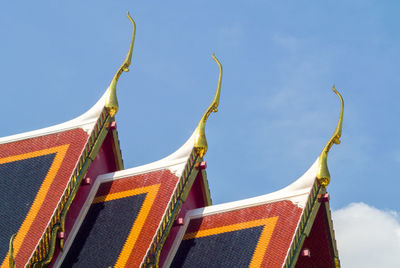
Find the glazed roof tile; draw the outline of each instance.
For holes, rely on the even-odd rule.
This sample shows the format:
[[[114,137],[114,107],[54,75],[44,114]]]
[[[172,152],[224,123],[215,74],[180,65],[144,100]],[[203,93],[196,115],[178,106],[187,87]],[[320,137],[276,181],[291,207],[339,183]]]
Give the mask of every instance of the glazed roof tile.
[[[308,171],[292,184],[278,191],[266,195],[228,203],[216,205],[190,211],[184,219],[184,225],[179,232],[164,267],[236,267],[240,263],[244,267],[287,267],[296,262],[305,236],[313,224],[315,216],[320,206],[318,196],[325,191],[318,183],[316,178],[318,158]],[[329,242],[335,243],[333,237]]]
[[[52,226],[52,220],[55,216],[59,217],[63,206],[69,197],[68,193],[80,178],[80,174],[92,152],[101,132],[111,120],[103,110],[106,94],[86,113],[70,121],[50,127],[11,136],[0,138],[0,209],[3,219],[0,224],[0,258],[3,266],[8,264],[8,243],[12,234],[17,233],[13,244],[16,263],[27,263],[32,258],[47,231],[51,232]]]
[[[145,165],[99,176],[96,180],[91,192],[88,197],[65,245],[64,252],[55,263],[56,267],[70,267],[76,265],[84,265],[94,261],[111,266],[115,265],[137,267],[142,263],[153,259],[153,255],[161,251],[163,241],[167,236],[169,227],[171,227],[182,202],[182,195],[187,192],[198,171],[195,166],[201,159],[193,150],[194,139],[193,134],[186,143],[174,153],[158,161]],[[109,245],[107,254],[103,254],[105,242]],[[125,206],[129,208],[127,212],[120,206]]]

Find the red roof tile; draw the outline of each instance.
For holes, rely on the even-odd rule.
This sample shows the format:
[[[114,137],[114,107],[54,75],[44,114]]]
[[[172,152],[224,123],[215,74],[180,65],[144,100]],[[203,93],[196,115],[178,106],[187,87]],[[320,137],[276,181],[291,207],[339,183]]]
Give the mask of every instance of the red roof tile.
[[[21,161],[54,154],[54,158],[49,159],[50,168],[38,179],[35,188],[38,192],[26,194],[25,204],[28,204],[30,208],[26,214],[21,209],[21,215],[14,213],[8,214],[14,227],[12,233],[7,234],[2,232],[1,240],[10,239],[13,232],[17,233],[14,243],[14,255],[17,263],[26,263],[35,249],[51,218],[69,181],[89,136],[86,132],[81,129],[74,129],[58,133],[2,144],[0,144],[0,168],[6,164],[23,165]],[[25,182],[16,180],[16,176],[12,171],[7,176],[8,180],[2,180],[1,184],[13,184],[17,185]],[[14,172],[23,172],[25,176],[24,180],[31,177],[32,171],[27,165]],[[9,204],[9,207],[12,208],[11,204],[16,202],[13,198],[8,200],[0,200],[1,203]],[[8,258],[1,252],[3,265],[8,262]],[[7,195],[1,194],[0,199],[5,198]],[[36,164],[34,168],[39,168]]]
[[[303,210],[289,201],[280,201],[277,202],[219,213],[191,220],[185,233],[183,240],[198,239],[202,237],[209,237],[252,228],[259,226],[263,229],[257,239],[252,241],[247,241],[243,238],[240,243],[248,243],[247,247],[254,249],[248,259],[249,263],[247,265],[251,264],[255,267],[281,267],[285,259],[302,212]],[[202,258],[203,264],[211,267],[215,265],[214,261],[226,254],[231,254],[225,251],[218,252],[221,256],[217,255],[215,251],[213,256],[203,255],[204,248],[196,248],[193,244],[191,250],[197,251],[195,254],[197,258]],[[186,268],[186,263],[191,261],[187,257],[188,252],[181,246],[176,253],[172,266],[176,263],[178,259],[184,259],[186,260],[179,264]],[[235,243],[239,241],[228,240],[225,244],[230,242]],[[235,263],[225,263],[228,267]]]
[[[108,202],[115,200],[120,200],[135,196],[144,195],[144,199],[140,201],[132,198],[132,202],[137,202],[140,209],[136,215],[120,215],[119,211],[115,210],[109,216],[114,227],[107,230],[111,233],[118,232],[119,227],[124,222],[126,217],[135,219],[129,227],[129,231],[122,241],[116,242],[120,244],[121,248],[118,246],[112,247],[109,244],[108,251],[117,250],[113,255],[119,258],[110,260],[112,266],[117,265],[123,266],[138,267],[144,258],[162,219],[169,202],[179,180],[179,178],[166,169],[138,175],[125,177],[125,178],[102,182],[97,191],[94,199],[88,200],[92,207],[100,203],[106,206]],[[102,244],[96,247],[96,243],[102,243],[111,234],[107,233],[80,232],[76,235],[70,237],[74,240],[73,244],[67,245],[65,251],[70,248],[70,252],[66,255],[62,266],[69,265],[77,265],[82,261],[86,261],[85,257],[80,255],[86,252],[84,247],[97,248],[101,251],[91,250],[90,254],[103,263],[107,263],[102,259],[108,257],[104,254]],[[86,223],[89,229],[96,225],[103,224],[100,217],[93,217],[89,212],[90,222]],[[77,252],[71,250],[77,247],[75,243],[80,244],[81,249]],[[82,227],[77,225],[73,231],[76,234],[78,229]],[[90,236],[96,236],[95,240],[91,239]],[[91,241],[91,244],[85,244],[86,241]]]

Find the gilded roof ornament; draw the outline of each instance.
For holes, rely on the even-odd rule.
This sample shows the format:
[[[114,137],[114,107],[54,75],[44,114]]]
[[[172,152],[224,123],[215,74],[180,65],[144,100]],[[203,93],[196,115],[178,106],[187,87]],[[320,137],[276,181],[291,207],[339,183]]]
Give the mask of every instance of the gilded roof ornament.
[[[319,183],[323,188],[327,187],[330,181],[330,175],[329,170],[327,164],[327,157],[330,149],[334,143],[336,144],[340,144],[340,139],[342,131],[343,114],[344,106],[344,102],[342,97],[340,93],[336,90],[334,84],[332,88],[332,89],[336,94],[339,98],[341,103],[341,107],[339,119],[336,129],[332,136],[328,142],[325,146],[320,155],[319,160],[317,174],[317,179]]]
[[[14,240],[16,236],[16,234],[13,234],[10,239],[9,244],[9,267],[11,268],[15,268],[16,266],[14,258],[14,248],[13,246]]]
[[[217,108],[219,104],[220,95],[222,78],[223,69],[221,64],[214,54],[212,54],[212,58],[215,60],[219,67],[219,75],[217,87],[216,92],[211,104],[210,105],[202,117],[196,129],[195,140],[194,147],[197,154],[201,157],[203,157],[206,153],[208,148],[207,143],[207,141],[205,135],[205,125],[208,118],[212,111],[213,112],[217,112],[218,110]]]
[[[136,25],[134,21],[128,11],[127,16],[132,23],[133,29],[132,36],[130,45],[128,53],[124,61],[114,76],[107,90],[110,94],[108,95],[105,103],[105,107],[110,116],[113,117],[117,112],[119,107],[118,106],[118,102],[116,94],[116,88],[118,80],[122,72],[128,72],[131,61],[134,42],[135,40]]]

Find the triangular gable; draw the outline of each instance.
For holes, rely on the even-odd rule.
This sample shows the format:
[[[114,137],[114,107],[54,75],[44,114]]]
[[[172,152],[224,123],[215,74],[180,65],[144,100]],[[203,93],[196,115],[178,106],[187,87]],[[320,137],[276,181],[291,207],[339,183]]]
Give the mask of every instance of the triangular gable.
[[[37,147],[24,146],[21,142],[4,145],[0,145],[1,150],[0,167],[0,177],[3,179],[0,181],[1,213],[3,214],[0,231],[0,257],[3,262],[8,263],[7,253],[9,240],[14,233],[18,233],[14,241],[14,254],[18,255],[21,247],[26,247],[33,235],[37,241],[41,235],[40,231],[47,227],[47,223],[45,220],[52,216],[52,210],[57,204],[57,198],[54,198],[53,192],[60,196],[65,188],[61,187],[67,183],[64,180],[63,173],[71,172],[73,167],[70,163],[68,166],[68,159],[72,162],[78,158],[83,141],[74,143],[66,157],[66,154],[71,144],[71,140],[58,143],[51,137],[47,137],[40,141],[36,140]],[[45,144],[51,146],[43,146],[44,140],[53,141]],[[25,259],[30,256],[24,256]]]
[[[188,196],[194,182],[198,176],[202,159],[196,154],[193,148],[194,140],[193,134],[186,144],[173,154],[159,161],[143,166],[113,173],[102,175],[97,178],[94,186],[82,209],[65,245],[63,254],[57,259],[55,266],[67,267],[76,266],[86,266],[87,264],[100,263],[108,266],[137,267],[144,263],[148,264],[157,262],[162,249],[176,218]],[[106,241],[108,247],[105,255],[103,246]],[[199,204],[203,205],[208,202],[202,200]],[[128,211],[119,208],[125,205]]]
[[[83,115],[66,123],[43,129],[7,137],[0,139],[0,161],[1,189],[0,202],[5,208],[1,210],[6,220],[2,222],[0,257],[3,267],[8,267],[9,260],[8,249],[8,243],[13,233],[17,234],[13,242],[13,258],[17,264],[33,264],[39,262],[47,262],[54,252],[57,240],[57,233],[63,232],[66,216],[70,205],[84,177],[109,131],[109,127],[112,119],[104,109],[105,94],[93,108]],[[119,156],[112,160],[118,162]]]
[[[140,262],[138,256],[142,257],[147,249],[142,247],[138,240],[146,239],[145,230],[155,228],[162,215],[165,208],[162,204],[166,203],[165,197],[170,195],[177,180],[177,178],[165,170],[150,173],[102,183],[90,205],[86,215],[62,264],[61,267],[72,267],[73,265],[87,267],[91,265],[96,266],[110,266],[119,265],[119,267],[125,267],[131,257],[133,259],[129,263],[137,267]],[[107,244],[107,251],[104,252],[102,245]]]
[[[10,188],[10,193],[0,195],[0,203],[5,204],[3,219],[7,218],[9,227],[5,228],[0,232],[2,245],[0,251],[1,267],[18,266],[40,267],[49,265],[54,255],[62,249],[70,227],[75,221],[74,213],[80,210],[82,197],[91,189],[91,181],[101,174],[123,168],[117,133],[115,127],[114,117],[118,110],[118,101],[116,95],[116,88],[118,80],[122,73],[128,71],[131,61],[135,32],[135,23],[128,13],[127,15],[133,26],[132,36],[127,56],[113,78],[107,90],[96,104],[88,111],[82,115],[70,121],[57,125],[0,139],[0,167],[1,179],[0,186],[6,186],[1,190]],[[23,187],[21,196],[17,194],[17,188],[6,187],[10,184]],[[3,245],[8,238],[10,242],[8,251]],[[78,192],[83,181],[87,187]],[[72,207],[72,211],[67,222],[67,215]],[[87,173],[95,178],[86,177]],[[15,197],[10,198],[13,193]]]
[[[318,209],[310,231],[303,244],[298,258],[295,267],[340,267],[340,264],[336,244],[330,210],[328,200],[319,200],[323,202]]]
[[[236,265],[243,267],[247,266],[254,267],[273,267],[284,260],[286,251],[290,244],[294,232],[301,214],[301,209],[289,201],[278,202],[209,215],[199,218],[191,219],[187,229],[174,258],[170,267],[233,267]]]
[[[253,267],[293,267],[296,263],[305,239],[313,224],[319,208],[321,199],[317,199],[324,191],[316,179],[317,162],[300,178],[292,184],[281,190],[267,195],[249,199],[190,211],[185,218],[185,223],[175,241],[172,249],[163,267],[234,267],[238,265]],[[329,240],[331,244],[335,242],[330,232]],[[313,226],[322,225],[319,221]]]

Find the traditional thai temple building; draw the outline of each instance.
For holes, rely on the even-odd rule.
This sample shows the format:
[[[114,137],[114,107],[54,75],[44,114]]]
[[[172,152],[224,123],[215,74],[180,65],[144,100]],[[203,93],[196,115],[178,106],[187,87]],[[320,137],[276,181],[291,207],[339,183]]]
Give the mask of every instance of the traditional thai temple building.
[[[133,25],[132,39],[127,57],[116,73],[105,93],[95,105],[82,115],[70,121],[50,127],[7,137],[0,138],[0,247],[1,267],[223,267],[340,267],[329,205],[329,196],[326,190],[330,180],[327,164],[327,155],[332,145],[340,142],[343,113],[343,101],[341,95],[333,88],[341,102],[340,118],[336,130],[318,158],[302,176],[281,190],[256,197],[224,204],[212,205],[207,178],[205,156],[207,149],[205,125],[210,114],[217,111],[221,91],[222,67],[217,58],[213,56],[219,68],[219,80],[214,98],[191,136],[176,152],[150,164],[124,169],[115,118],[118,108],[116,88],[119,77],[130,65],[135,35],[135,23],[127,14]]]

